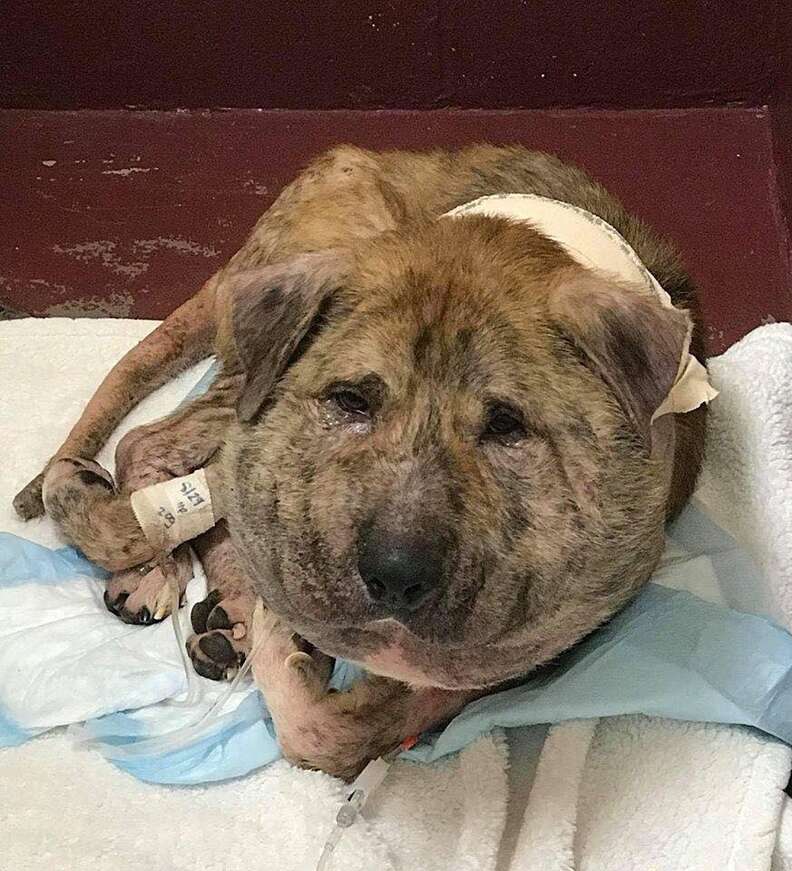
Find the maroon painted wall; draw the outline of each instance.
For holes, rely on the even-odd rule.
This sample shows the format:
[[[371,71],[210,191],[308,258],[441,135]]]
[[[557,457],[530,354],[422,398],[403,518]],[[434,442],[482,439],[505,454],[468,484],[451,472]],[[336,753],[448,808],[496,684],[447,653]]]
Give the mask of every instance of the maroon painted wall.
[[[788,222],[792,204],[792,0],[379,0],[169,0],[164,4],[143,0],[5,0],[0,15],[0,261],[0,306],[26,313],[164,315],[184,299],[235,249],[251,222],[304,161],[329,144],[348,140],[372,147],[425,147],[486,140],[541,146],[584,164],[638,212],[679,244],[701,288],[708,316],[710,350],[718,351],[758,323],[792,315]],[[695,108],[684,112],[554,111],[558,107]],[[175,110],[159,113],[122,110],[154,107]],[[399,112],[448,107],[465,111]]]
[[[303,163],[330,145],[345,141],[372,148],[455,146],[485,140],[543,148],[582,165],[623,199],[626,205],[677,244],[700,288],[708,327],[708,348],[715,354],[764,320],[789,320],[792,310],[785,236],[780,225],[767,110],[702,108],[696,110],[578,111],[300,112],[235,110],[222,112],[66,112],[0,111],[0,142],[14,143],[0,163],[0,304],[31,314],[163,317],[190,296],[237,248],[255,220]]]
[[[787,0],[443,0],[172,0],[161,4],[142,0],[96,0],[89,4],[72,0],[5,0],[0,31],[0,108],[120,108],[124,107],[383,108],[604,106],[655,107],[766,102],[773,82],[776,8]]]
[[[770,107],[778,180],[781,196],[781,205],[788,228],[792,226],[792,4],[786,0],[779,0],[776,38],[777,42],[777,60],[776,73]]]

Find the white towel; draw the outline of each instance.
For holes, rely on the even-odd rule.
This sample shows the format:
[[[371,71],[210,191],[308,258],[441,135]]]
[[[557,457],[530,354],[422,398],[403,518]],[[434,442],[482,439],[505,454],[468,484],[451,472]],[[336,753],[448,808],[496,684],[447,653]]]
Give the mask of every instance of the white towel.
[[[512,864],[512,871],[575,871],[575,845],[580,791],[590,749],[600,721],[596,720],[570,722],[551,728],[541,753]]]
[[[96,754],[77,751],[59,735],[49,735],[0,755],[0,826],[2,871],[254,871],[313,871],[342,800],[341,783],[325,774],[297,770],[281,761],[246,779],[207,787],[174,788],[150,786],[118,771]],[[333,854],[332,871],[488,871],[493,869],[505,813],[506,749],[502,739],[492,736],[480,739],[457,756],[428,767],[396,762],[386,784],[364,813],[368,818],[347,829]]]
[[[761,735],[736,728],[635,716],[561,724],[551,729],[542,751],[510,871],[631,871],[637,869],[667,871],[768,871],[778,838],[774,871],[792,870],[792,814],[788,814],[783,843],[779,834],[787,773],[792,756],[788,748]]]
[[[752,553],[763,572],[766,585],[762,593],[763,612],[792,631],[792,324],[778,323],[756,329],[709,365],[713,384],[722,393],[712,407],[706,466],[698,492],[718,521]],[[751,610],[756,591],[738,588],[724,591],[726,603],[738,609]]]

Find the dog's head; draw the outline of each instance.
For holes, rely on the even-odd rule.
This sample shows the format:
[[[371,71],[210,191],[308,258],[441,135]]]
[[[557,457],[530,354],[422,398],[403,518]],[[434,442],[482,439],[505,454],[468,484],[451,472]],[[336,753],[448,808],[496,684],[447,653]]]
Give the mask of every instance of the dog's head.
[[[406,681],[452,687],[483,687],[526,672],[570,646],[622,606],[647,578],[660,554],[669,468],[653,446],[652,416],[674,382],[689,326],[687,313],[663,307],[651,293],[615,284],[578,266],[556,244],[527,227],[492,218],[466,216],[383,236],[354,250],[314,253],[239,278],[232,314],[235,345],[246,374],[238,415],[226,452],[230,526],[244,562],[265,602],[318,647]]]

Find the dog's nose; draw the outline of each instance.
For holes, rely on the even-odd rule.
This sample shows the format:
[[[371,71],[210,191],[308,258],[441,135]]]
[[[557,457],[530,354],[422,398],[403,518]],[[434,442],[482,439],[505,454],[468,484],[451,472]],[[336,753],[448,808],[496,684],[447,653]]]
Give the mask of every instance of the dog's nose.
[[[435,543],[417,538],[381,538],[375,534],[363,535],[359,557],[358,566],[361,577],[371,597],[394,613],[415,611],[429,596],[439,584],[443,569],[444,549]]]

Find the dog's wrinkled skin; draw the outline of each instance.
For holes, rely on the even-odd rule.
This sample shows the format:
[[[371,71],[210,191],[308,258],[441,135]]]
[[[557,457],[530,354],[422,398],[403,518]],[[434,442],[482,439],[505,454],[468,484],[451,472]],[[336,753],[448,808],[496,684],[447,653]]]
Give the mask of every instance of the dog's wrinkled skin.
[[[267,413],[230,428],[224,469],[233,486],[228,518],[245,564],[269,605],[293,628],[325,652],[362,662],[379,673],[427,687],[476,688],[511,678],[565,649],[624,604],[655,566],[662,547],[669,471],[648,447],[649,419],[674,380],[685,337],[687,317],[640,295],[590,278],[558,249],[525,227],[483,218],[448,219],[372,243],[337,265],[338,280],[325,276],[318,290],[302,290],[315,310],[332,293],[321,330],[280,383]],[[371,600],[357,570],[364,538],[373,536],[382,541],[403,541],[441,552],[431,593],[420,607],[394,621],[393,609]],[[589,341],[610,367],[629,366],[640,341],[656,342],[657,384],[627,387],[639,418],[634,424],[594,366],[581,359],[579,347]],[[490,432],[488,418],[507,407],[521,423],[504,434]],[[366,400],[366,412],[345,410],[338,400],[338,385]],[[238,311],[240,331],[265,320],[241,299]],[[623,314],[617,347],[598,320]],[[578,311],[588,307],[585,340],[576,335]],[[292,296],[288,305],[296,318],[301,303]],[[240,406],[252,413],[245,388]],[[260,299],[271,306],[272,290]]]
[[[220,448],[232,545],[221,528],[209,542],[218,554],[213,597],[198,616],[191,651],[199,671],[218,678],[230,672],[249,650],[251,593],[243,590],[246,575],[272,613],[258,620],[265,641],[254,667],[290,759],[347,776],[404,736],[443,720],[483,690],[524,674],[575,643],[625,604],[649,577],[661,553],[664,520],[680,508],[695,484],[703,445],[704,410],[650,422],[676,375],[694,299],[674,255],[586,175],[543,154],[481,146],[453,154],[376,154],[341,148],[320,159],[283,192],[231,263],[111,372],[58,455],[90,458],[125,411],[168,374],[205,352],[213,335],[226,386],[208,405],[219,410],[199,440],[192,437],[208,401],[186,408],[178,419],[179,463],[161,463],[146,484],[199,467]],[[574,203],[604,218],[623,234],[678,306],[665,310],[654,297],[587,271],[528,225],[481,217],[437,218],[445,211],[484,194],[527,191]],[[64,475],[48,478],[47,504],[79,545],[98,537],[111,552],[113,523],[95,519],[125,509],[129,498],[96,484],[79,508],[83,474]],[[327,694],[325,659],[292,634],[296,633],[323,653],[361,662],[375,676],[346,693]],[[380,579],[395,566],[413,565],[417,582],[397,595],[384,594]],[[144,428],[137,436],[140,456],[157,456],[157,431]],[[26,516],[39,511],[35,481],[15,501]],[[222,575],[232,578],[234,591],[224,596]],[[700,356],[700,335],[694,330],[692,350]],[[122,534],[114,553],[131,544]]]

